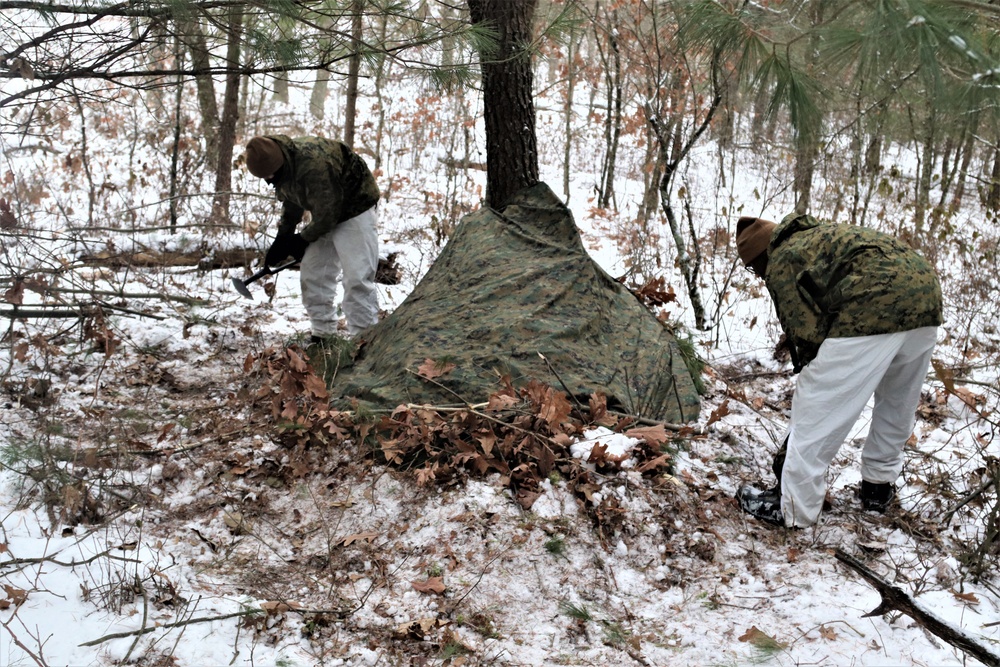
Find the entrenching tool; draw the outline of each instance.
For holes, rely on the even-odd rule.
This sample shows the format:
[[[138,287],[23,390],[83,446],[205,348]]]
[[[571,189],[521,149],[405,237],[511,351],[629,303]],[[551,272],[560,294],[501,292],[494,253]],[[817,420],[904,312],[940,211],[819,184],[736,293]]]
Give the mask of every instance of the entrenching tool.
[[[246,279],[240,279],[233,276],[231,280],[236,291],[244,297],[250,299],[254,299],[247,286],[252,283],[264,277],[274,274],[298,264],[298,260],[290,260],[287,263],[273,267],[266,266]]]

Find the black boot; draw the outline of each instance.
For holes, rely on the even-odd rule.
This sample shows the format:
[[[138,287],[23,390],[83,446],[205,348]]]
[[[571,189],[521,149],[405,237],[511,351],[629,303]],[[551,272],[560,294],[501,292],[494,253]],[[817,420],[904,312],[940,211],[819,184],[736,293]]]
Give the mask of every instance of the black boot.
[[[781,500],[780,487],[765,490],[761,490],[749,485],[744,485],[737,490],[736,498],[742,510],[761,520],[776,526],[784,526],[784,520],[781,510]]]
[[[896,492],[895,486],[890,483],[874,483],[863,480],[861,483],[860,494],[863,510],[884,513],[893,499],[895,498]]]

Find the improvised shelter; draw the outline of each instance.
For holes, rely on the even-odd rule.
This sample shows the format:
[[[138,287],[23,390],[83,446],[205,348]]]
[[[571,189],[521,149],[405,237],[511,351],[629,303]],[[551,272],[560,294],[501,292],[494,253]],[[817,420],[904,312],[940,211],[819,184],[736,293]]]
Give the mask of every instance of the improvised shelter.
[[[586,405],[590,393],[604,392],[610,409],[669,423],[697,419],[701,402],[673,335],[634,295],[600,268],[586,252],[571,212],[544,183],[519,191],[502,211],[485,208],[464,217],[434,264],[408,297],[392,314],[366,332],[352,364],[341,367],[329,381],[333,404],[342,406],[352,399],[370,408],[393,408],[404,403],[447,405],[481,403],[501,387],[500,376],[508,375],[516,388],[534,378],[561,391],[564,385]],[[427,358],[455,368],[431,382],[416,373]]]

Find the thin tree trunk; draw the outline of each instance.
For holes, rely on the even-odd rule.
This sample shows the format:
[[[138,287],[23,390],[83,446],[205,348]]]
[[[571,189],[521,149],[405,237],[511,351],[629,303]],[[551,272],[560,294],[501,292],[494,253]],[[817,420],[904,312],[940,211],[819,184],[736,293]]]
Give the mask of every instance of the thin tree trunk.
[[[928,208],[929,207],[931,182],[935,160],[935,141],[937,120],[933,102],[928,101],[925,129],[923,138],[915,202],[914,222],[915,226],[915,232],[918,236],[923,233]]]
[[[970,165],[974,153],[975,137],[979,127],[981,115],[976,111],[970,120],[969,124],[966,128],[962,145],[960,149],[961,157],[961,162],[953,196],[951,204],[949,208],[951,212],[956,211],[960,206],[965,193],[965,189]]]
[[[566,58],[567,66],[567,84],[564,108],[564,139],[563,162],[563,187],[565,200],[568,205],[570,199],[570,184],[573,132],[573,105],[575,93],[576,75],[575,61],[577,50],[575,35],[576,31],[571,29],[568,41]]]
[[[178,168],[180,149],[180,142],[183,116],[182,111],[183,89],[183,77],[178,73],[176,85],[174,111],[175,118],[172,150],[171,155],[170,182],[170,234],[176,233],[178,221],[178,201],[179,179]],[[182,45],[179,36],[175,40],[175,56],[176,68],[180,71],[183,61]]]
[[[361,57],[360,53],[363,27],[362,19],[365,0],[353,0],[352,7],[352,54],[349,61],[346,96],[345,102],[344,141],[347,145],[353,148],[355,141],[355,127]]]
[[[987,189],[987,195],[984,204],[989,211],[996,213],[1000,210],[1000,142],[994,146],[993,153],[993,160],[991,176],[989,185]]]
[[[205,138],[205,154],[207,164],[216,164],[219,126],[219,112],[213,79],[210,75],[196,75],[195,80],[198,103],[202,121],[202,133]],[[190,53],[192,68],[197,71],[207,71],[210,66],[210,55],[205,36],[199,24],[192,22],[186,22],[178,27],[184,34],[180,37]]]
[[[228,24],[228,40],[226,59],[227,73],[219,135],[218,156],[216,171],[215,196],[213,202],[213,218],[222,222],[229,222],[229,207],[231,196],[231,179],[234,148],[239,112],[240,76],[239,72],[244,12],[241,6],[236,5],[229,9]]]
[[[328,94],[331,75],[329,71],[325,69],[321,69],[316,72],[314,84],[310,98],[310,114],[317,120],[323,120],[325,116],[325,105]]]

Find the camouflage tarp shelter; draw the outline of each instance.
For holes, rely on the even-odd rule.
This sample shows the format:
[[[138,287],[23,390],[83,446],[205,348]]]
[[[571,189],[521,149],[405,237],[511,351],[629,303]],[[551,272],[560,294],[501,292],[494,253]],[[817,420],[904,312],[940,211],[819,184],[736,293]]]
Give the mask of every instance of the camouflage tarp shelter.
[[[562,391],[563,383],[586,404],[591,392],[606,393],[609,408],[661,421],[676,422],[697,420],[700,401],[673,336],[633,294],[602,270],[587,254],[570,211],[545,184],[521,190],[502,211],[485,208],[464,217],[433,266],[405,301],[389,316],[365,333],[353,364],[340,369],[330,383],[334,405],[353,398],[370,408],[393,408],[405,402],[440,406],[482,402],[500,388],[499,376],[508,374],[517,388],[534,378]],[[418,376],[416,372],[426,359],[456,365],[452,371],[434,379],[450,392]]]

